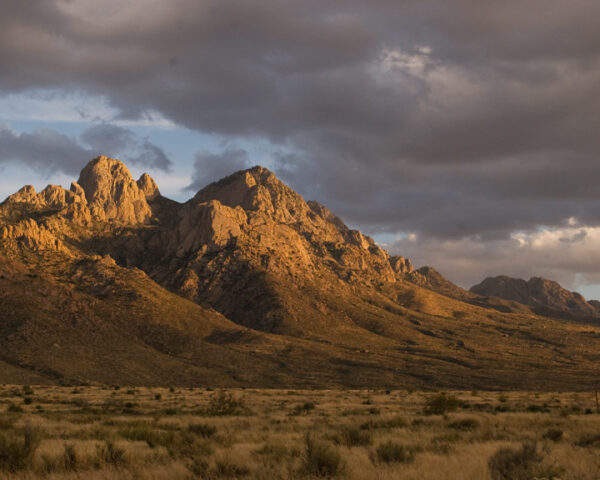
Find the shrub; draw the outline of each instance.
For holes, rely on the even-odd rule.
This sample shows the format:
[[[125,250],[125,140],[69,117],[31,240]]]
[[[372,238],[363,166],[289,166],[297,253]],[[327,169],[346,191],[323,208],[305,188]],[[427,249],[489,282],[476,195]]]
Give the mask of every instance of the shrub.
[[[187,429],[192,433],[205,438],[209,438],[215,434],[217,429],[215,426],[203,423],[197,424],[190,424]]]
[[[371,434],[368,430],[357,427],[349,426],[342,429],[338,442],[339,443],[349,447],[356,446],[366,446],[372,444],[372,438]]]
[[[548,429],[542,436],[543,439],[547,439],[556,442],[563,438],[563,431],[559,429]]]
[[[9,403],[8,407],[7,408],[7,412],[14,413],[22,413],[23,411],[23,409],[19,406],[12,403]]]
[[[406,420],[402,417],[398,415],[395,416],[391,418],[380,422],[378,425],[383,428],[393,429],[396,428],[403,428],[407,426],[407,424]]]
[[[64,451],[61,459],[64,470],[69,471],[76,471],[78,467],[78,458],[75,449],[74,445],[70,444],[64,444]]]
[[[191,460],[187,467],[196,477],[203,478],[208,478],[207,474],[209,469],[209,465],[208,461],[204,458],[195,456]]]
[[[579,438],[579,440],[575,442],[575,445],[581,447],[587,447],[596,446],[600,445],[600,434],[586,434]]]
[[[404,446],[392,441],[388,441],[378,445],[375,451],[376,459],[381,462],[388,463],[408,463],[413,461],[414,457],[413,453]]]
[[[424,410],[424,414],[429,415],[444,414],[448,412],[454,411],[460,407],[461,403],[458,398],[452,395],[446,395],[445,393],[441,393],[429,398],[427,401]]]
[[[40,436],[39,431],[27,426],[23,431],[23,439],[19,438],[16,434],[0,434],[0,470],[11,472],[15,472],[26,468],[30,463],[40,443]]]
[[[233,462],[227,458],[217,459],[215,462],[215,472],[218,477],[235,478],[246,476],[250,475],[250,470],[248,467]]]
[[[293,410],[292,413],[294,415],[299,415],[305,413],[307,413],[315,409],[316,405],[314,402],[308,401],[301,404],[296,405]]]
[[[523,444],[520,449],[502,448],[497,451],[490,459],[488,463],[492,479],[495,480],[527,480],[533,477],[533,468],[543,459],[537,452],[536,444]]]
[[[13,428],[15,421],[14,419],[9,417],[10,416],[0,416],[0,430],[8,430],[12,428]]]
[[[126,463],[124,450],[116,446],[113,442],[107,441],[105,444],[97,447],[97,452],[99,467],[102,465],[110,465],[118,468],[124,466]]]
[[[342,473],[344,466],[339,452],[334,446],[321,441],[315,440],[311,434],[307,434],[305,438],[305,447],[304,468],[307,473],[320,477],[331,477]]]
[[[268,457],[269,459],[280,463],[291,453],[285,445],[280,444],[266,443],[261,448],[257,449],[252,452],[255,455],[264,457]]]
[[[23,395],[33,395],[34,393],[33,389],[29,385],[25,385],[22,387],[22,391]]]
[[[479,427],[479,423],[476,419],[468,418],[449,423],[448,427],[456,430],[467,431],[474,430]]]
[[[528,412],[537,413],[546,413],[550,411],[547,405],[545,404],[541,405],[534,404],[530,405],[526,408],[527,413]]]
[[[453,433],[439,435],[432,438],[428,448],[429,451],[439,454],[447,455],[453,451],[453,447],[452,444],[460,440],[461,438],[459,434],[455,432],[451,432]]]
[[[243,400],[226,391],[219,391],[212,396],[206,409],[205,413],[210,416],[219,416],[240,415],[246,411]]]
[[[169,446],[173,441],[174,436],[172,432],[167,432],[153,429],[145,425],[133,425],[119,431],[119,435],[123,438],[134,441],[142,441],[147,443],[150,448],[154,448],[157,446]]]

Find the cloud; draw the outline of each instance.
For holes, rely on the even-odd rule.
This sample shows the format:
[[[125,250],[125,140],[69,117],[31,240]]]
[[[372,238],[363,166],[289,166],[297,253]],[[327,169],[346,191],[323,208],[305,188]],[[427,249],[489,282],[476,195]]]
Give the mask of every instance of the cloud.
[[[170,170],[172,162],[162,148],[152,143],[146,138],[138,147],[139,153],[135,156],[126,158],[128,161],[134,164],[138,164],[166,171]]]
[[[30,133],[19,133],[7,128],[1,128],[0,133],[0,163],[10,161],[19,162],[31,168],[40,170],[46,174],[49,174],[56,170],[73,174],[78,173],[82,166],[82,160],[91,159],[90,152],[81,146],[73,139],[49,129],[37,129]]]
[[[135,147],[136,143],[136,138],[134,133],[127,129],[114,125],[102,123],[93,126],[85,130],[81,135],[81,140],[86,144],[90,146],[92,150],[96,151],[100,154],[116,157],[122,152]]]
[[[233,138],[268,140],[275,152],[283,148],[297,152],[297,169],[307,173],[295,176],[295,187],[332,206],[351,223],[364,225],[372,231],[406,229],[448,238],[477,233],[509,236],[511,229],[546,223],[556,224],[571,214],[596,219],[600,193],[588,191],[589,177],[599,174],[596,158],[600,143],[595,126],[600,122],[600,61],[597,55],[600,45],[594,20],[600,12],[600,4],[591,0],[545,1],[542,14],[531,2],[481,2],[475,7],[466,0],[378,1],[372,3],[300,0],[244,2],[173,0],[167,9],[159,0],[127,5],[114,1],[65,2],[49,0],[33,2],[25,10],[19,2],[9,2],[0,25],[0,60],[6,71],[0,79],[0,91],[15,92],[34,89],[75,90],[105,98],[122,119],[139,119],[153,112],[187,128]],[[551,191],[544,180],[557,189],[556,215],[540,212]],[[165,168],[169,164],[154,149],[143,147],[155,165]],[[590,198],[579,205],[580,184],[584,184]],[[486,197],[491,183],[494,202]]]
[[[271,145],[274,169],[306,197],[324,202],[350,224],[375,233],[411,232],[418,236],[431,259],[438,259],[434,246],[460,245],[466,259],[471,247],[488,245],[491,258],[496,247],[510,259],[514,231],[536,232],[539,227],[562,229],[566,218],[575,217],[587,228],[600,227],[600,163],[596,160],[600,147],[600,38],[597,27],[600,3],[592,0],[530,2],[518,0],[474,3],[466,0],[373,1],[305,0],[206,1],[182,0],[141,2],[37,0],[26,3],[8,0],[0,20],[0,94],[45,90],[72,92],[104,99],[120,120],[140,120],[154,113],[178,126],[221,137]],[[252,163],[245,155],[231,151],[198,154],[190,190]],[[159,152],[138,143],[141,151],[129,156],[167,169],[169,164]]]
[[[122,158],[127,154],[127,160],[132,163],[165,171],[169,170],[172,163],[164,151],[146,139],[140,142],[132,131],[117,126],[106,124],[100,124],[90,127],[81,134],[81,139],[85,145],[81,144],[77,139],[61,134],[52,129],[40,128],[30,132],[16,132],[7,125],[0,124],[0,163],[18,162],[40,172],[44,175],[48,175],[57,171],[69,174],[77,174],[88,161],[101,154]]]
[[[240,149],[227,149],[219,153],[214,153],[207,151],[203,151],[196,153],[193,169],[192,182],[184,190],[195,192],[212,182],[216,181],[237,171],[249,168],[250,162],[247,151]]]
[[[487,240],[474,236],[451,240],[443,240],[428,238],[421,238],[417,235],[406,235],[387,246],[391,251],[410,256],[417,265],[432,265],[457,283],[467,288],[479,282],[486,277],[501,274],[527,279],[533,276],[540,276],[554,280],[571,289],[588,284],[600,284],[600,227],[588,227],[577,223],[554,228],[541,228],[534,231],[525,231],[514,233],[508,238],[491,240]]]

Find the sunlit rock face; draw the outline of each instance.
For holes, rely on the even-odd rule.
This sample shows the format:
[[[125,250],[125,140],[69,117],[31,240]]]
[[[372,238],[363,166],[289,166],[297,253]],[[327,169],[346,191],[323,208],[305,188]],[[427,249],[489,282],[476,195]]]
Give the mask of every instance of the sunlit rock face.
[[[147,197],[158,195],[158,190],[152,179],[148,178],[141,179],[142,189],[132,177],[126,166],[118,160],[104,156],[100,156],[93,160],[82,170],[77,183],[83,188],[92,216],[101,220],[112,220],[125,224],[138,224],[149,223],[152,213],[147,201]]]

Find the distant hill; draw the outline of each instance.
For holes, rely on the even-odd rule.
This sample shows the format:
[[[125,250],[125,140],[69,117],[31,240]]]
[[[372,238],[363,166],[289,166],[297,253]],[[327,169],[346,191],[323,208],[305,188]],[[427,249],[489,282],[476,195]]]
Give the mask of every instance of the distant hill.
[[[323,205],[304,199],[264,168],[256,167],[235,173],[203,189],[183,204],[163,197],[153,179],[146,175],[135,181],[122,161],[100,156],[89,163],[69,189],[50,185],[39,193],[27,185],[0,205],[0,382],[55,383],[95,382],[121,384],[281,387],[359,387],[380,386],[411,387],[580,389],[595,386],[600,355],[600,328],[540,315],[529,307],[512,301],[486,297],[458,288],[431,267],[415,269],[407,258],[390,255],[367,236],[348,227]]]
[[[581,294],[564,289],[556,282],[538,277],[533,277],[527,281],[505,276],[487,277],[479,284],[474,286],[469,290],[473,293],[490,297],[492,296],[515,301],[535,308],[542,314],[567,313],[577,316],[594,318],[598,317],[600,313],[597,308],[598,302],[587,302]]]

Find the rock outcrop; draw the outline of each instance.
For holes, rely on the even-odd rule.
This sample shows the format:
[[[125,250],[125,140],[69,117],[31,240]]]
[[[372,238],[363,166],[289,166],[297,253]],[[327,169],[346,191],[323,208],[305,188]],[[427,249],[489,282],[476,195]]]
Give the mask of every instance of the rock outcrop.
[[[596,317],[600,314],[595,307],[584,299],[581,294],[564,289],[556,282],[538,277],[533,277],[527,281],[520,279],[503,276],[487,278],[469,290],[473,293],[486,296],[492,296],[514,301],[530,306],[540,308],[546,308],[579,316]]]
[[[151,179],[143,177],[139,180],[143,190],[133,178],[125,165],[121,161],[104,156],[100,156],[93,160],[82,170],[77,183],[83,188],[91,214],[95,218],[106,221],[111,220],[119,223],[131,225],[149,223],[152,215],[151,209],[147,202],[147,196],[157,195],[158,190]]]

